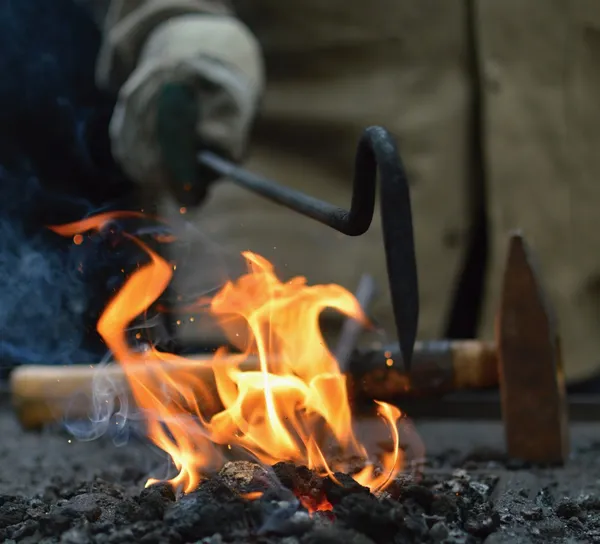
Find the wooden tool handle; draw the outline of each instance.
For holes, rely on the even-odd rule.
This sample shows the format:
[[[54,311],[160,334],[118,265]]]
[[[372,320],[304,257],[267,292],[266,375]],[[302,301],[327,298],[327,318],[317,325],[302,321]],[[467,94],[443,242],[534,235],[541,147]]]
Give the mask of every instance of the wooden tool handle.
[[[498,382],[497,356],[494,344],[468,340],[464,341],[425,342],[416,344],[413,367],[408,375],[390,365],[390,358],[387,351],[373,352],[357,367],[349,372],[349,387],[352,394],[393,402],[398,397],[415,395],[419,396],[440,394],[458,389],[482,388],[496,386]],[[47,424],[68,419],[85,419],[91,415],[94,386],[99,379],[124,396],[130,392],[128,382],[121,365],[113,364],[100,368],[90,365],[52,366],[21,366],[12,372],[10,381],[13,406],[23,428],[32,429],[40,428]],[[211,360],[211,355],[180,364],[175,368],[188,370],[201,380],[207,391],[207,395],[200,395],[201,409],[208,412],[215,407],[209,405],[211,399],[217,398],[214,377],[210,366],[199,364]],[[147,366],[129,366],[130,377],[147,372]],[[257,359],[249,359],[241,366],[245,370],[258,370]]]
[[[17,417],[25,429],[37,429],[47,424],[69,419],[85,419],[92,414],[94,388],[112,391],[116,394],[130,396],[130,390],[127,378],[123,369],[118,363],[104,366],[84,365],[54,366],[26,365],[16,368],[12,373],[10,379],[11,398]],[[208,405],[210,401],[210,392],[215,394],[211,397],[216,399],[216,387],[213,373],[210,366],[199,364],[210,360],[212,356],[196,357],[192,361],[180,364],[173,368],[191,372],[201,380],[209,394],[198,400]],[[140,377],[148,372],[145,365],[137,364],[128,367],[129,376],[134,378],[139,373]],[[245,370],[255,370],[259,368],[256,359],[248,359],[241,367]]]
[[[86,417],[89,413],[91,402],[92,390],[96,368],[88,365],[58,366],[25,365],[14,370],[10,378],[11,400],[17,416],[22,426],[28,429],[39,428],[46,424],[62,420],[66,414],[73,414],[74,418]],[[111,365],[103,369],[108,379],[112,378],[117,386],[124,383],[124,376],[120,367]]]

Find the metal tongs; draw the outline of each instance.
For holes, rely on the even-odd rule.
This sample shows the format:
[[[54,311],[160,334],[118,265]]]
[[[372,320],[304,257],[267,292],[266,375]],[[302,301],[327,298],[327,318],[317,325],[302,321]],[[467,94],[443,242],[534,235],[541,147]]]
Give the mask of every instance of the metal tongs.
[[[359,141],[356,154],[352,198],[349,210],[335,206],[255,174],[209,151],[201,151],[197,157],[199,163],[240,186],[332,228],[349,236],[360,236],[369,229],[374,215],[376,194],[376,180],[379,176],[381,215],[384,245],[392,304],[400,350],[406,371],[410,368],[417,329],[419,308],[418,283],[409,188],[406,174],[393,137],[382,127],[374,126],[365,129]]]

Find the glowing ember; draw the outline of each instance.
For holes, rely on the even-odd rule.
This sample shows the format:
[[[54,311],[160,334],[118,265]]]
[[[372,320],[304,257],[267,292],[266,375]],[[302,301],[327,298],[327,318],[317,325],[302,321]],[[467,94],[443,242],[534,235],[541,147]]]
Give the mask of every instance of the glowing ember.
[[[324,497],[319,500],[305,495],[297,494],[297,497],[300,503],[309,513],[322,512],[328,512],[333,510],[333,505]]]
[[[252,492],[240,494],[240,497],[247,500],[254,500],[258,499],[263,496],[263,492],[257,491],[256,492]]]
[[[210,302],[209,307],[232,342],[243,354],[230,354],[220,348],[208,364],[153,350],[139,354],[127,343],[126,332],[132,321],[150,307],[169,285],[174,268],[138,239],[125,234],[147,252],[151,262],[135,270],[102,314],[97,328],[126,374],[137,404],[145,414],[148,437],[171,457],[179,473],[169,483],[188,492],[194,490],[202,479],[225,462],[224,450],[243,449],[264,463],[271,464],[284,460],[307,466],[334,479],[333,471],[347,469],[341,462],[334,463],[327,453],[335,445],[336,458],[363,458],[366,468],[353,476],[358,482],[376,492],[385,488],[402,466],[397,427],[400,411],[393,405],[377,402],[378,413],[389,426],[394,443],[393,452],[382,455],[376,472],[364,447],[354,435],[345,377],[327,348],[317,321],[323,309],[331,308],[360,321],[367,320],[354,296],[339,285],[308,286],[304,278],[298,277],[284,283],[277,278],[270,263],[252,252],[243,253],[249,267],[248,273],[233,282],[228,282]],[[100,229],[116,217],[136,217],[126,212],[105,214],[52,229],[60,235],[72,237]],[[212,393],[194,371],[200,364],[213,373],[218,398],[206,399]],[[259,366],[256,370],[247,370],[241,366],[250,357],[258,358]],[[331,504],[307,504],[309,510],[329,510]],[[212,414],[202,413],[207,404],[217,407]]]

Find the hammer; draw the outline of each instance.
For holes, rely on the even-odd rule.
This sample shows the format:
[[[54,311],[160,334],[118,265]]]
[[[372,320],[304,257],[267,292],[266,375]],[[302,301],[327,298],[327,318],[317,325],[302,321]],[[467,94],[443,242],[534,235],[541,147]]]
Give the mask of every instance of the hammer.
[[[556,319],[547,297],[544,295],[533,254],[520,232],[514,232],[510,237],[508,257],[503,279],[501,302],[497,318],[496,327],[500,374],[501,403],[507,451],[511,457],[538,463],[563,464],[569,455],[568,414],[564,377]]]
[[[495,367],[499,377],[501,404],[507,452],[511,458],[542,464],[563,464],[569,455],[568,418],[565,384],[556,319],[547,296],[544,292],[533,253],[520,231],[510,235],[508,254],[503,277],[500,303],[496,323],[496,348],[473,343],[435,342],[416,348],[411,371],[406,378],[413,392],[431,392],[435,389],[449,391],[453,384],[468,382],[472,384],[491,376],[491,367]],[[384,354],[366,351],[352,361],[356,367],[352,374],[356,378],[362,374],[362,390],[369,397],[386,386],[392,394],[398,386],[382,373],[368,370],[380,365],[381,357],[401,358],[400,352],[390,350]],[[468,350],[472,350],[472,357],[464,357]]]

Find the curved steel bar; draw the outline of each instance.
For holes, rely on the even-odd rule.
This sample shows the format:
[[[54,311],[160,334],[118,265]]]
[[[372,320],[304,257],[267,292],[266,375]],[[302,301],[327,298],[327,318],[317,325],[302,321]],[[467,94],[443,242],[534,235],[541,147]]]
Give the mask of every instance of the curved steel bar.
[[[381,220],[392,304],[396,325],[396,330],[404,364],[409,369],[416,335],[419,309],[418,284],[410,196],[406,174],[393,137],[382,127],[374,126],[365,129],[359,141],[356,155],[351,206],[349,210],[335,206],[252,173],[225,160],[210,151],[199,152],[198,161],[239,185],[299,213],[314,219],[348,236],[360,236],[368,230],[374,217],[377,175],[379,171]]]

